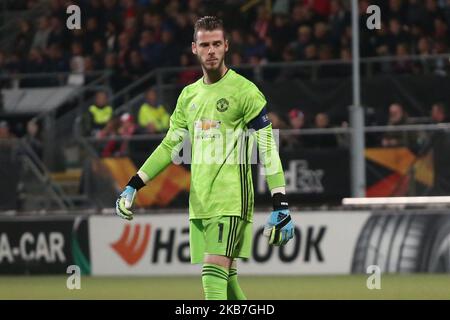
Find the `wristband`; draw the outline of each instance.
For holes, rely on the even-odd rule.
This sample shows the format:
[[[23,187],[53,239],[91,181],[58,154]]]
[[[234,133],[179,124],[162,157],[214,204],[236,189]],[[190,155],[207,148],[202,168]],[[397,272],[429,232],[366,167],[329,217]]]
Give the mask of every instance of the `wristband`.
[[[145,184],[139,176],[137,174],[131,178],[127,185],[137,190],[138,190],[145,186]]]
[[[273,207],[274,211],[280,210],[284,210],[288,209],[288,203],[286,195],[282,193],[275,193],[272,198],[273,202]]]

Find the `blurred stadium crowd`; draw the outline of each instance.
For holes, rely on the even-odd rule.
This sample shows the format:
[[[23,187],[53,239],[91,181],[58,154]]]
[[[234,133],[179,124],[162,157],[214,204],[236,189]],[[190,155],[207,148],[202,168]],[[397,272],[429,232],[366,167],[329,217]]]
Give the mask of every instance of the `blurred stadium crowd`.
[[[256,64],[267,62],[307,60],[351,59],[350,44],[351,40],[350,13],[347,1],[335,0],[275,0],[271,9],[261,5],[249,10],[237,19],[234,15],[245,2],[233,0],[217,1],[184,0],[82,0],[76,1],[52,0],[49,13],[33,19],[17,21],[18,34],[12,52],[0,52],[0,70],[4,73],[31,73],[35,72],[112,70],[116,77],[114,83],[118,87],[141,76],[153,68],[168,66],[187,66],[194,63],[190,50],[194,22],[200,16],[214,12],[222,17],[228,30],[231,46],[228,64],[237,66],[243,63]],[[361,56],[405,56],[413,54],[423,55],[446,53],[449,45],[450,0],[405,0],[371,1],[362,0],[360,4],[361,26]],[[382,28],[374,33],[366,28],[366,9],[371,4],[380,5],[382,14]],[[66,7],[71,4],[79,4],[82,14],[82,30],[68,30],[64,24],[67,18]],[[394,66],[395,72],[420,72],[420,65],[405,61]],[[27,9],[38,1],[6,1],[13,9]],[[198,74],[181,74],[179,80],[183,84],[192,82]]]
[[[246,64],[255,66],[269,62],[320,61],[334,59],[351,61],[351,40],[350,13],[347,1],[333,0],[275,0],[271,8],[264,5],[257,6],[243,13],[237,20],[234,15],[245,2],[236,0],[214,1],[186,0],[82,0],[76,1],[52,0],[48,13],[30,20],[17,20],[18,33],[14,41],[13,51],[0,49],[0,74],[7,75],[18,73],[64,72],[84,73],[96,70],[110,70],[113,93],[157,67],[192,66],[196,64],[190,48],[194,23],[199,16],[213,13],[222,17],[228,30],[230,45],[228,64],[235,66]],[[361,28],[361,53],[363,57],[384,56],[403,57],[388,66],[394,73],[420,73],[426,62],[408,60],[409,55],[429,56],[448,52],[450,33],[450,0],[405,0],[371,1],[361,0],[360,4]],[[148,90],[146,100],[135,114],[113,115],[115,106],[110,104],[106,93],[99,91],[88,111],[89,125],[88,134],[102,138],[112,135],[132,135],[142,133],[157,133],[167,131],[169,112],[173,108],[158,101],[155,90]],[[346,123],[335,124],[326,113],[305,115],[301,110],[293,108],[288,114],[270,113],[275,128],[285,129],[318,128],[329,128],[332,124],[345,127]],[[382,14],[382,29],[370,33],[365,26],[367,17],[366,10],[370,4],[380,5]],[[71,4],[79,4],[82,14],[82,29],[69,31],[64,24],[67,18],[66,7]],[[411,123],[403,106],[394,102],[389,108],[389,124],[404,124]],[[304,145],[309,146],[333,147],[339,145],[339,136],[322,135],[308,138]],[[447,122],[447,110],[444,104],[438,102],[429,108],[430,116],[425,122]],[[197,70],[188,69],[178,73],[178,85],[186,85],[196,80],[202,74]],[[19,1],[6,1],[6,7],[13,10],[24,10],[32,8],[39,1],[23,0]],[[400,145],[402,138],[388,133],[376,142],[386,147]],[[435,74],[446,75],[449,71],[448,61],[437,61],[432,67]],[[4,121],[0,124],[1,136],[7,136],[8,123]],[[103,154],[110,154],[112,150],[121,150],[120,146],[109,146]],[[289,140],[285,143],[295,148],[301,140]]]

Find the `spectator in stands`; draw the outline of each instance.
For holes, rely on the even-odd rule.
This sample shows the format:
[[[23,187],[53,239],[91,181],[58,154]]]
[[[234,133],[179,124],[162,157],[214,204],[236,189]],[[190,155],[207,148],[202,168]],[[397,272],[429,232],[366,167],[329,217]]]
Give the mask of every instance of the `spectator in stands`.
[[[450,71],[449,68],[449,59],[445,57],[441,57],[441,58],[435,60],[434,71],[433,69],[434,74],[442,76],[447,76],[448,72]],[[440,55],[447,54],[448,49],[446,43],[442,41],[435,41],[434,43],[433,50],[433,54]]]
[[[84,62],[83,47],[81,43],[79,42],[73,42],[71,45],[71,53],[70,63],[72,71],[78,73],[83,73],[84,71]]]
[[[242,55],[237,52],[235,52],[231,54],[231,66],[236,67],[238,67],[242,65],[243,60]]]
[[[285,129],[289,128],[289,127],[279,114],[273,111],[269,111],[271,112],[268,112],[268,116],[273,128],[276,129]]]
[[[3,120],[0,120],[0,140],[3,139],[10,139],[15,137],[13,133],[12,132],[11,134],[10,127],[7,121]]]
[[[118,44],[117,28],[116,24],[112,21],[108,21],[106,25],[106,32],[104,33],[104,37],[106,45],[108,51],[115,51],[117,48]]]
[[[399,103],[394,103],[390,105],[389,110],[389,114],[388,125],[403,125],[408,123],[408,115],[406,111],[404,109],[403,105]]]
[[[25,73],[39,73],[46,72],[48,67],[45,60],[41,50],[40,50],[36,48],[32,48],[29,53],[28,57],[24,64],[22,65],[23,69],[22,71]],[[28,80],[26,81],[30,81],[32,80]],[[36,81],[33,82],[36,83]]]
[[[139,49],[141,54],[144,62],[150,68],[154,68],[160,63],[162,55],[162,50],[161,52],[162,47],[160,43],[156,42],[154,34],[151,30],[145,30],[140,34]]]
[[[421,147],[418,156],[424,156],[431,151],[433,154],[432,160],[434,173],[433,186],[429,195],[438,196],[447,196],[450,192],[450,165],[449,167],[450,159],[450,135],[446,129],[434,131],[428,134]],[[431,109],[431,118],[434,124],[449,122],[448,115],[448,110],[445,104],[438,102],[433,105]]]
[[[133,136],[137,132],[138,128],[137,124],[135,123],[134,118],[130,113],[125,113],[121,115],[120,120],[120,126],[118,130],[119,136],[125,138]],[[130,141],[126,139],[121,142],[117,155],[122,156],[127,155]]]
[[[294,108],[289,111],[289,122],[292,130],[293,129],[300,129],[304,128],[305,124],[305,116],[303,112],[299,109],[298,108]]]
[[[49,71],[52,72],[68,72],[69,70],[69,63],[63,53],[62,49],[60,45],[55,43],[55,44],[50,45],[48,49],[48,55]]]
[[[156,91],[154,88],[151,88],[146,91],[145,97],[145,101],[140,108],[138,114],[138,121],[139,125],[145,132],[150,133],[158,133],[167,131],[169,127],[169,120],[170,116],[162,104],[158,103],[158,99]]]
[[[298,108],[294,108],[289,111],[289,119],[290,129],[299,130],[305,127],[305,116],[303,112],[299,109]],[[293,151],[304,146],[304,140],[302,136],[297,134],[293,135],[291,135],[287,137],[286,142],[286,148]]]
[[[138,50],[134,50],[130,52],[129,59],[127,66],[124,71],[124,76],[125,74],[128,80],[128,81],[132,82],[137,80],[141,77],[147,73],[147,71],[143,62],[140,54]]]
[[[244,50],[245,46],[243,35],[243,34],[244,33],[239,30],[235,29],[231,31],[230,36],[230,43],[229,52],[231,56],[235,53],[242,55]]]
[[[341,34],[343,34],[345,30],[348,21],[350,21],[350,15],[348,11],[346,11],[341,0],[330,0],[330,14],[328,20],[329,23],[330,41],[334,48],[339,46]]]
[[[48,40],[47,46],[54,44],[62,45],[64,47],[68,44],[66,39],[67,39],[66,29],[65,26],[59,17],[53,15],[50,19],[50,28],[51,30],[49,35]]]
[[[293,67],[289,65],[285,65],[287,66],[282,67],[275,81],[281,81],[279,82],[285,81],[289,81],[297,76],[298,76],[299,70],[298,68]],[[283,58],[283,62],[290,63],[288,62],[293,62],[295,59],[294,53],[292,49],[290,47],[286,47],[284,51],[282,56]]]
[[[298,28],[297,35],[297,40],[295,41],[290,43],[290,46],[294,52],[297,60],[303,60],[305,57],[305,51],[307,46],[311,44],[312,40],[312,31],[310,27],[306,25],[303,25]]]
[[[30,120],[27,124],[26,133],[23,138],[25,142],[29,145],[37,156],[42,159],[43,153],[43,146],[42,141],[40,137],[39,127],[38,123],[34,120]]]
[[[177,66],[179,62],[179,58],[181,53],[181,49],[173,37],[173,32],[167,28],[162,30],[161,35],[161,41],[162,47],[161,49],[163,53],[162,65],[169,67]]]
[[[265,39],[267,34],[268,34],[271,22],[270,19],[270,14],[267,9],[265,5],[261,5],[257,7],[257,16],[256,20],[253,24],[253,31],[257,34],[260,39]]]
[[[70,59],[70,69],[71,73],[67,81],[69,85],[83,85],[85,82],[84,71],[85,73],[85,58],[83,55],[83,48],[81,42],[73,42],[71,46],[72,55]]]
[[[199,79],[201,76],[201,74],[200,70],[196,69],[182,69],[184,70],[179,73],[177,83],[183,86],[183,87],[192,83]],[[191,56],[193,56],[187,53],[183,53],[180,57],[180,66],[187,68],[191,67],[195,64],[192,63]]]
[[[329,44],[330,42],[328,27],[326,23],[322,22],[317,22],[314,26],[314,42],[317,47],[318,47]]]
[[[136,18],[132,17],[129,17],[124,20],[124,25],[123,32],[127,34],[130,40],[130,41],[132,48],[134,48],[136,41],[138,37],[137,22]]]
[[[1,76],[6,76],[6,60],[5,53],[0,50],[0,86],[1,88],[5,88],[7,85],[7,81],[6,79],[2,79]],[[2,106],[0,103],[0,111]]]
[[[21,60],[18,54],[14,53],[10,54],[10,55],[5,57],[5,67],[4,69],[7,73],[12,74],[18,73],[23,71],[24,67],[23,64],[25,64]]]
[[[99,29],[98,22],[96,17],[89,17],[87,20],[86,25],[86,29],[83,36],[83,48],[85,52],[89,54],[92,53],[93,49],[93,44],[95,40],[100,38],[101,37],[101,33]]]
[[[393,18],[389,20],[389,32],[387,36],[387,44],[389,52],[389,54],[393,55],[396,53],[397,45],[401,43],[408,43],[410,39],[409,38],[409,34],[404,31],[399,19],[395,18]]]
[[[262,57],[265,53],[265,44],[258,38],[256,34],[254,34],[250,33],[250,35],[249,33],[245,42],[244,50],[243,55],[244,53],[244,58],[247,62],[249,61],[251,57],[256,56]]]
[[[383,136],[381,143],[383,147],[389,147],[408,146],[409,142],[408,133],[404,131],[394,131],[390,132],[386,132]],[[409,122],[407,113],[404,109],[403,105],[399,103],[392,103],[389,108],[389,117],[387,125],[393,126],[404,125],[408,124]]]
[[[433,104],[431,111],[431,118],[433,123],[444,123],[449,122],[448,115],[448,110],[446,105],[442,103],[438,102],[438,103]]]
[[[107,53],[105,57],[105,70],[109,72],[110,74],[109,81],[113,91],[117,91],[118,90],[127,84],[127,80],[122,77],[119,66],[117,64],[117,56],[115,53],[111,52],[112,53]]]
[[[95,100],[94,104],[90,106],[88,111],[89,125],[89,131],[92,136],[97,136],[101,129],[103,129],[106,125],[113,117],[113,108],[109,105],[107,92],[103,91],[98,91],[95,96]]]
[[[41,16],[38,20],[38,29],[34,36],[32,44],[32,48],[36,48],[39,49],[44,50],[47,48],[49,36],[51,31],[48,17],[44,16]]]
[[[119,134],[120,120],[116,117],[112,117],[105,126],[105,127],[100,130],[97,135],[97,138],[101,139],[112,138],[103,143],[101,143],[102,147],[101,154],[102,157],[110,157],[115,155],[120,149],[121,142],[115,139]]]
[[[280,114],[277,113],[273,111],[271,111],[267,114],[274,130],[282,129],[289,129],[289,125],[284,121]],[[280,148],[284,148],[288,146],[288,141],[289,137],[285,135],[280,135],[278,134],[274,131],[275,137],[279,137],[280,141],[279,142],[279,146]]]
[[[93,62],[95,67],[93,68],[96,70],[101,70],[105,69],[105,49],[104,45],[103,40],[99,39],[96,39],[93,44],[93,52],[92,56]]]
[[[295,37],[295,31],[289,25],[288,16],[284,15],[278,15],[273,16],[273,21],[269,29],[269,36],[272,38],[274,47],[281,52],[285,49],[287,44]]]
[[[119,47],[118,50],[117,59],[118,65],[122,70],[127,67],[127,63],[131,49],[130,39],[128,34],[124,32],[121,32],[118,38],[118,43]]]
[[[420,60],[419,60],[414,63],[414,67],[417,72],[421,72],[426,71],[428,72],[431,71],[431,65],[430,60],[428,60],[430,54],[432,53],[431,40],[429,37],[423,36],[418,39],[415,50],[415,54],[419,55],[420,56]]]
[[[337,148],[338,144],[337,138],[335,133],[330,134],[318,134],[309,136],[307,142],[307,146],[311,148]],[[326,129],[331,128],[330,123],[329,115],[325,113],[321,112],[322,113],[317,113],[314,119],[314,128],[319,129]]]
[[[84,59],[84,77],[85,83],[88,83],[95,80],[97,78],[92,74],[95,70],[95,66],[94,61],[91,56],[86,56]]]
[[[33,35],[31,29],[30,23],[29,22],[25,20],[21,20],[20,22],[19,20],[19,28],[20,30],[15,39],[14,45],[15,51],[18,54],[22,57],[26,56],[28,53],[33,39]]]
[[[406,43],[399,43],[396,48],[396,58],[400,58],[394,62],[393,66],[393,70],[397,73],[399,74],[404,73],[410,73],[413,69],[413,63],[409,58],[410,53],[408,47]]]

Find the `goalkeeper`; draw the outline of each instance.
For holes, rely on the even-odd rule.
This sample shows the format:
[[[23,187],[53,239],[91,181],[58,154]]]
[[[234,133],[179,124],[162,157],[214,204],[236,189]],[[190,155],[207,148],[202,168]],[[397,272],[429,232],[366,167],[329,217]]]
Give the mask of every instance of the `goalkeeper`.
[[[253,83],[226,67],[224,60],[228,47],[222,21],[216,17],[206,16],[198,20],[195,25],[192,52],[197,56],[203,71],[203,77],[196,82],[185,87],[179,96],[176,107],[170,119],[170,127],[167,135],[129,182],[116,202],[116,213],[121,217],[130,221],[133,217],[131,210],[137,191],[154,178],[171,163],[173,155],[178,155],[185,136],[189,136],[192,144],[191,181],[189,203],[190,247],[191,263],[203,263],[202,278],[205,299],[247,299],[237,281],[236,258],[248,258],[251,252],[254,197],[251,171],[249,160],[252,154],[252,144],[256,139],[266,178],[273,200],[273,210],[268,219],[264,231],[271,245],[284,245],[294,236],[294,228],[288,208],[285,192],[285,182],[283,170],[273,137],[271,124],[266,113],[266,101],[263,95]]]

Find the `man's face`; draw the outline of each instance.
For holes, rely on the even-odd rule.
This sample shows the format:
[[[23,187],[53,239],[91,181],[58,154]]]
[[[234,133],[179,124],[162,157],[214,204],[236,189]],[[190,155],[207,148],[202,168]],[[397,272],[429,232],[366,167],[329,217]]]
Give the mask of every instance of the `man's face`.
[[[96,99],[96,105],[99,106],[105,106],[107,103],[107,97],[105,93],[101,92],[99,92],[98,94],[97,92]]]
[[[150,90],[148,91],[147,92],[146,97],[147,101],[151,104],[155,104],[156,100],[156,94],[155,90]]]
[[[290,123],[293,129],[301,129],[304,125],[304,118],[305,117],[301,116],[290,117]]]
[[[441,108],[438,107],[440,106],[434,105],[432,108],[431,117],[434,122],[443,122],[445,118],[444,113],[443,113]]]
[[[217,70],[223,65],[224,61],[225,54],[228,50],[228,42],[224,38],[224,34],[222,30],[218,29],[219,30],[208,31],[200,29],[197,33],[197,38],[195,42],[192,42],[192,51],[197,57],[200,63],[204,70],[208,71],[212,71]]]
[[[322,113],[318,113],[320,114],[317,114],[315,120],[317,129],[318,128],[326,128],[328,126],[329,122],[328,116]]]
[[[401,121],[403,117],[403,111],[402,107],[397,104],[394,104],[390,106],[389,113],[390,122],[393,123],[397,123]]]

